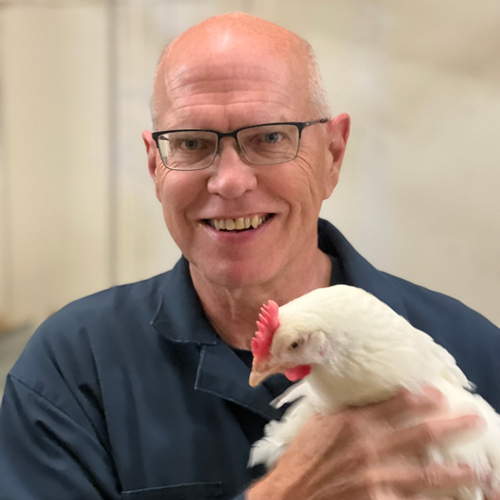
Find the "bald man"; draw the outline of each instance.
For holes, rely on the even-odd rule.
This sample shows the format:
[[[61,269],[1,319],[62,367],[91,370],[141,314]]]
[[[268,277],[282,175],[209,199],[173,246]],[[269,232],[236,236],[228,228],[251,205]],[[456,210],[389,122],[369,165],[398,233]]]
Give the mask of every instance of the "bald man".
[[[270,401],[291,385],[282,375],[276,375],[254,390],[247,385],[252,359],[249,349],[260,305],[271,297],[281,305],[316,288],[345,283],[367,289],[449,349],[483,396],[499,409],[500,376],[494,368],[500,347],[500,333],[491,323],[456,301],[376,270],[361,257],[331,224],[318,219],[322,201],[331,195],[337,183],[349,133],[349,115],[331,116],[312,51],[302,38],[271,23],[241,13],[211,18],[187,31],[168,46],[158,65],[152,102],[154,132],[143,132],[149,167],[168,230],[184,255],[172,271],[139,283],[122,286],[74,302],[50,318],[39,328],[9,375],[0,416],[0,499],[244,499],[328,500],[426,498],[435,493],[485,481],[465,466],[441,466],[421,461],[426,444],[450,438],[482,423],[473,415],[446,416],[446,402],[438,391],[426,386],[420,394],[400,393],[384,403],[315,417],[309,422],[269,474],[261,468],[246,468],[251,445],[262,436],[266,422],[282,417],[282,411],[271,408]],[[400,424],[418,415],[425,423],[409,428]]]

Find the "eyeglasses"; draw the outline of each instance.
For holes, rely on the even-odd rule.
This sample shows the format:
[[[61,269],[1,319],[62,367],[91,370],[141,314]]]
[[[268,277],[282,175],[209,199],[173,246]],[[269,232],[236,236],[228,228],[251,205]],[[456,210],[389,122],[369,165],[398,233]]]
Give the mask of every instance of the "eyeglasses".
[[[282,122],[248,126],[226,133],[210,130],[189,129],[154,132],[152,136],[156,143],[164,166],[173,170],[200,170],[210,167],[220,150],[220,140],[225,137],[231,137],[235,139],[238,152],[250,165],[271,165],[283,163],[293,160],[298,154],[302,130],[307,127],[319,123],[326,123],[328,119],[324,118],[315,121],[299,122]]]

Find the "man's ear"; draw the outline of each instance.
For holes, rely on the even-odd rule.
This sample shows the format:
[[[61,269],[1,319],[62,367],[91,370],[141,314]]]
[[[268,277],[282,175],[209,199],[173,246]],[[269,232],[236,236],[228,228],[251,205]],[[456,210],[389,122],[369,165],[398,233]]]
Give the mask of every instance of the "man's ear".
[[[157,149],[156,144],[154,140],[150,131],[143,131],[142,134],[143,141],[145,145],[148,159],[148,169],[150,174],[155,184],[157,197],[160,201],[159,195],[157,179],[157,170],[158,166],[157,161]]]
[[[329,144],[328,149],[331,156],[329,160],[330,162],[327,173],[325,189],[326,189],[326,195],[325,199],[329,197],[338,183],[340,171],[350,131],[350,118],[348,114],[342,113],[327,123],[327,131]]]
[[[146,149],[148,160],[148,166],[149,172],[154,181],[156,180],[156,145],[151,132],[146,130],[142,132],[142,136]]]

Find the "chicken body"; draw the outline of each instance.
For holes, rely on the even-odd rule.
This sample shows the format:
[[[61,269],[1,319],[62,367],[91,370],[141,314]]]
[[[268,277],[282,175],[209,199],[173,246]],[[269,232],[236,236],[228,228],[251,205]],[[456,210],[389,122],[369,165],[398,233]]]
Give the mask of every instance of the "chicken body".
[[[428,450],[429,459],[442,463],[467,463],[482,473],[493,473],[494,485],[500,489],[500,417],[485,400],[469,391],[472,386],[449,353],[425,333],[415,328],[380,300],[361,289],[344,285],[315,290],[279,308],[279,326],[268,340],[269,348],[264,356],[255,354],[250,384],[254,385],[272,373],[283,372],[291,378],[298,373],[310,373],[299,383],[294,385],[273,403],[277,406],[300,399],[289,408],[281,421],[269,423],[265,430],[265,437],[256,443],[251,451],[250,464],[265,463],[268,468],[272,467],[312,415],[346,407],[363,405],[384,400],[392,396],[400,387],[419,392],[423,384],[432,385],[441,391],[449,400],[450,414],[476,413],[481,415],[489,426],[485,432],[475,436],[467,435],[438,449],[434,448]],[[480,490],[472,489],[458,493],[461,500],[484,498]]]

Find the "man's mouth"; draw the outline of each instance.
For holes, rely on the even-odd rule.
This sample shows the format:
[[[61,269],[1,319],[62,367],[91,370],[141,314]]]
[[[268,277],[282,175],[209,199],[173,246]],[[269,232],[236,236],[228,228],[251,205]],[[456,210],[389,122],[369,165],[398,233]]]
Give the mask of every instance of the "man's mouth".
[[[230,218],[224,219],[205,219],[204,222],[218,231],[243,231],[255,229],[271,218],[274,214],[255,214],[248,217],[242,217],[234,219]]]

